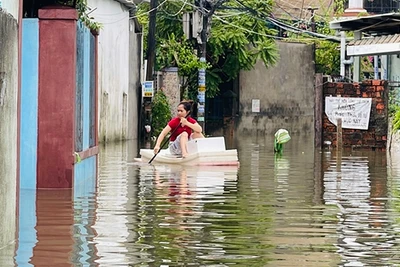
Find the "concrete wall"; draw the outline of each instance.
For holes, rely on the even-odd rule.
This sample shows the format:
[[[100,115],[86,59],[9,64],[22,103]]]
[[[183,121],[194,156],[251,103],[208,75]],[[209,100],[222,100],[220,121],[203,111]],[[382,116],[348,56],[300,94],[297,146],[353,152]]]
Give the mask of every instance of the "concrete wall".
[[[312,45],[296,43],[286,43],[278,42],[280,59],[276,66],[266,69],[263,63],[260,60],[251,71],[244,71],[240,73],[239,82],[239,96],[240,100],[239,115],[237,130],[237,134],[273,134],[280,128],[284,128],[288,130],[290,134],[299,134],[314,135],[314,127],[313,123],[314,119],[313,111],[314,105],[314,76],[315,72],[314,63],[314,50]],[[260,113],[252,112],[252,99],[260,99]]]
[[[14,17],[16,19],[18,19],[19,9],[19,0],[1,0],[0,8],[3,9],[4,12],[8,13]]]
[[[96,188],[97,168],[97,156],[93,156],[83,160],[80,162],[75,164],[74,171],[74,199],[78,201],[80,197],[81,198],[86,197],[95,192]]]
[[[96,90],[95,85],[97,77],[95,72],[96,52],[96,38],[84,24],[78,21],[77,36],[77,55],[76,78],[77,82],[76,87],[76,92],[75,123],[75,139],[76,137],[75,151],[84,151],[95,145],[96,141],[95,125],[96,101]]]
[[[20,163],[20,188],[27,189],[36,189],[37,146],[38,130],[38,74],[39,38],[39,24],[38,19],[23,19],[22,44],[22,57],[21,90],[21,110]]]
[[[17,125],[18,121],[17,114],[18,71],[18,31],[17,20],[10,15],[0,11],[0,152],[0,225],[0,248],[14,240],[16,233],[16,190],[17,168]]]
[[[99,35],[98,61],[99,119],[99,142],[128,139],[128,121],[133,118],[128,116],[130,108],[127,103],[131,103],[130,98],[137,96],[132,96],[133,91],[130,88],[130,75],[140,75],[140,70],[130,72],[130,30],[129,13],[127,8],[116,1],[110,0],[89,0],[87,5],[98,8],[90,14],[95,20],[103,25]],[[134,106],[131,110],[137,110]]]
[[[130,19],[130,51],[129,58],[130,62],[129,79],[128,104],[128,126],[127,135],[126,139],[138,139],[138,123],[139,118],[138,109],[140,105],[141,97],[141,88],[140,86],[141,82],[140,78],[142,57],[142,36],[141,32],[138,32],[138,29],[135,29],[135,23]]]
[[[74,197],[80,197],[85,192],[94,192],[96,184],[97,155],[92,155],[86,158],[83,155],[96,145],[96,137],[91,137],[91,133],[95,134],[95,119],[96,101],[95,82],[97,77],[95,73],[95,69],[96,53],[96,38],[83,23],[78,22],[77,33],[77,64],[76,73],[77,79],[75,116],[76,114],[75,131],[76,142],[75,151],[80,151],[83,159],[84,160],[74,163],[74,181],[73,185],[74,191]]]

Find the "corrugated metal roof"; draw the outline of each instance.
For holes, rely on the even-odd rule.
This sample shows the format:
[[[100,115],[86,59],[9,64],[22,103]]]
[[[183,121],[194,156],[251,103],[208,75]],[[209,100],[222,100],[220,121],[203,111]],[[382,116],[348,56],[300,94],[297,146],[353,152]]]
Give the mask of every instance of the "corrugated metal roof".
[[[381,35],[389,34],[393,34],[400,33],[400,13],[385,13],[387,14],[382,14],[362,16],[358,17],[348,18],[344,17],[330,22],[330,28],[332,29],[344,31],[359,31],[373,33]]]
[[[400,34],[395,34],[393,35],[388,35],[371,38],[365,38],[358,40],[353,40],[351,41],[346,45],[351,46],[369,45],[378,44],[383,44],[396,43],[400,43]]]

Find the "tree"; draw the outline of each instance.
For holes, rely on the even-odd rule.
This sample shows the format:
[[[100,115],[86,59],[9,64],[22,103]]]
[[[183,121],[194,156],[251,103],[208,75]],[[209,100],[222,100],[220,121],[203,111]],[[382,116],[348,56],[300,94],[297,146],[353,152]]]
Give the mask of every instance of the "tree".
[[[315,54],[316,68],[316,72],[331,75],[340,75],[340,44],[336,42],[325,40],[315,39]],[[329,28],[329,24],[325,21],[321,21],[317,26],[317,32],[328,35],[334,35],[334,31]]]
[[[258,59],[262,60],[267,67],[275,64],[278,59],[278,50],[273,38],[277,31],[267,27],[266,21],[254,15],[251,11],[252,9],[261,11],[266,14],[270,14],[272,10],[272,1],[248,0],[239,1],[207,0],[209,7],[218,6],[211,18],[211,26],[210,37],[207,43],[207,62],[205,66],[207,70],[206,87],[207,97],[213,97],[219,93],[218,87],[221,82],[235,79],[242,70],[251,70]],[[181,19],[184,12],[191,11],[197,8],[193,2],[187,1],[165,1],[158,6],[156,39],[157,43],[157,69],[172,66],[178,66],[180,75],[185,79],[184,88],[188,98],[196,99],[197,91],[197,72],[202,65],[194,49],[196,45],[194,40],[186,40],[183,32]],[[138,19],[147,26],[149,7],[145,4],[140,4],[138,11]]]

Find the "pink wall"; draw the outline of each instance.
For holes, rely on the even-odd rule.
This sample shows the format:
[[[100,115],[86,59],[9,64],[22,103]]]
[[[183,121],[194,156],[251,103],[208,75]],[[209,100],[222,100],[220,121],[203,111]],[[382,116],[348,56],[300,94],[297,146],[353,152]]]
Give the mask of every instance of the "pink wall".
[[[39,10],[39,97],[38,104],[39,108],[38,121],[38,145],[37,188],[72,188],[73,184],[74,142],[74,125],[76,74],[76,45],[77,13],[75,9],[65,8],[48,8]]]

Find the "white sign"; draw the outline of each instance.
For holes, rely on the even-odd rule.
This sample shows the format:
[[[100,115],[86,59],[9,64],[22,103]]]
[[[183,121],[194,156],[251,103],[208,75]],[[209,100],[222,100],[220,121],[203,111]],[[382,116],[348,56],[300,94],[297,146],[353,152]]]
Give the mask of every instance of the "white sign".
[[[202,91],[198,92],[198,100],[200,103],[204,103],[205,101],[205,91],[201,92]]]
[[[260,99],[252,99],[252,112],[260,112]]]
[[[342,119],[342,128],[367,130],[369,125],[369,121],[371,108],[372,98],[359,98],[337,97],[325,97],[325,112],[330,122],[337,126],[337,119],[340,118]]]
[[[142,97],[153,97],[154,91],[154,85],[153,81],[146,81],[142,83]]]

